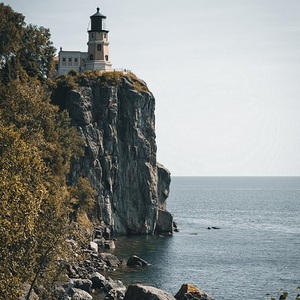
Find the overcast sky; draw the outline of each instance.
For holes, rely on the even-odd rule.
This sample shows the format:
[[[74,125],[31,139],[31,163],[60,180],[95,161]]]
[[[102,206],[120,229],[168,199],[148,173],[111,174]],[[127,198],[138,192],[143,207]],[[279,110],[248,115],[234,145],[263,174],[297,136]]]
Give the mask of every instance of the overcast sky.
[[[54,45],[58,49],[87,51],[87,28],[90,16],[96,12],[96,7],[100,5],[100,12],[107,16],[107,25],[110,31],[110,55],[113,67],[130,69],[138,76],[147,82],[156,99],[156,126],[158,153],[158,161],[165,165],[173,175],[234,176],[300,176],[300,0],[100,0],[53,0],[49,1],[33,0],[7,0],[3,3],[11,5],[14,10],[23,13],[26,17],[26,22],[50,28]]]

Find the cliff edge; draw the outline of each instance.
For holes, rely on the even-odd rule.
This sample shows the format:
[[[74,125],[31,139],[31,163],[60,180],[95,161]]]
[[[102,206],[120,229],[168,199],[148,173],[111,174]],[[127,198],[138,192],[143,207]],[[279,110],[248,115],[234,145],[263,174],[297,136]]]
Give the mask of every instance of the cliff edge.
[[[80,176],[89,178],[97,194],[97,203],[96,218],[110,228],[112,233],[117,235],[126,234],[147,234],[173,232],[173,219],[170,213],[166,211],[166,200],[169,194],[170,178],[170,172],[156,161],[155,110],[155,100],[145,83],[134,75],[120,72],[104,72],[91,71],[80,74],[74,73],[58,78],[58,87],[54,94],[55,102],[68,110],[73,123],[79,131],[84,142],[85,148],[85,155],[78,161],[72,163],[69,180],[71,184],[76,182]]]

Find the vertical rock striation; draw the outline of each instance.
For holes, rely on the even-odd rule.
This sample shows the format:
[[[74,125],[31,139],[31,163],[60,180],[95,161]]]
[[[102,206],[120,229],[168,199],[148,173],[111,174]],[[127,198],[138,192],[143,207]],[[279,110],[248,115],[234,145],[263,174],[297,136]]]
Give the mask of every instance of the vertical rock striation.
[[[86,79],[84,84],[68,92],[65,101],[65,105],[75,125],[80,132],[85,144],[85,154],[79,161],[72,164],[70,175],[71,182],[75,182],[81,176],[88,177],[97,192],[97,218],[109,226],[114,234],[150,234],[157,232],[172,231],[172,217],[166,210],[166,199],[169,193],[170,177],[169,171],[156,162],[155,119],[155,100],[152,94],[147,88],[144,82],[132,75],[124,74],[115,82],[101,82],[96,80]],[[162,213],[164,220],[160,223]]]

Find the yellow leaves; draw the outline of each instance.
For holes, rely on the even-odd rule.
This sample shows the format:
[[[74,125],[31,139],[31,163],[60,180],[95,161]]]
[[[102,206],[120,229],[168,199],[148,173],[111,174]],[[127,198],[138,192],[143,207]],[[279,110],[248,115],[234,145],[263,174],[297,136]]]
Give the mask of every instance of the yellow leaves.
[[[68,230],[67,223],[69,194],[66,183],[66,178],[74,148],[76,156],[80,154],[80,147],[79,138],[75,130],[71,128],[67,113],[59,113],[57,108],[50,104],[42,87],[30,83],[21,85],[20,82],[11,82],[0,95],[0,226],[0,293],[5,295],[5,299],[18,299],[11,296],[18,290],[15,286],[5,285],[5,281],[15,279],[21,283],[31,281],[36,272],[45,271],[59,253],[56,249],[64,241]],[[43,267],[39,267],[43,260]]]

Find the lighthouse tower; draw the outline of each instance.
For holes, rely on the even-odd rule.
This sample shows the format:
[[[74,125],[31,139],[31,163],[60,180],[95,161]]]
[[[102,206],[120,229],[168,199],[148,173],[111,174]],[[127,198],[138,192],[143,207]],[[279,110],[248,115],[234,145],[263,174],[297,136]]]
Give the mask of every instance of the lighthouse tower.
[[[109,50],[109,42],[108,35],[109,31],[106,29],[105,22],[106,16],[102,15],[99,8],[97,8],[97,12],[90,17],[91,21],[91,27],[88,31],[88,55],[86,63],[86,70],[95,70],[93,69],[107,71],[111,70],[112,65],[110,61]]]

